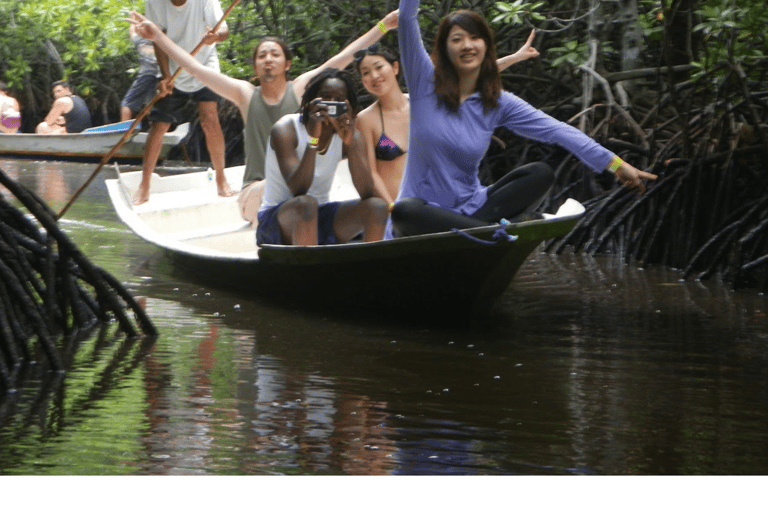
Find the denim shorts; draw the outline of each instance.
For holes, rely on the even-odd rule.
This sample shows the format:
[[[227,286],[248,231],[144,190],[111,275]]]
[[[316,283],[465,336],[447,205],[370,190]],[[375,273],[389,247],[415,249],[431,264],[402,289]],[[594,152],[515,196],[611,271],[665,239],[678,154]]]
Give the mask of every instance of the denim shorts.
[[[258,225],[256,233],[256,241],[259,246],[266,244],[281,245],[286,243],[282,238],[281,230],[278,219],[278,212],[283,203],[258,212]],[[332,245],[338,243],[334,228],[334,221],[340,202],[330,202],[319,206],[318,215],[318,239],[319,245]]]
[[[174,125],[182,122],[185,114],[185,106],[191,101],[198,103],[210,101],[217,102],[221,97],[206,87],[191,93],[187,93],[174,89],[171,94],[163,98],[156,103],[149,116],[150,122],[162,122]]]
[[[157,92],[156,88],[159,81],[154,75],[145,74],[137,77],[132,84],[122,101],[121,106],[128,107],[132,112],[136,113],[140,112],[143,107],[153,99]]]

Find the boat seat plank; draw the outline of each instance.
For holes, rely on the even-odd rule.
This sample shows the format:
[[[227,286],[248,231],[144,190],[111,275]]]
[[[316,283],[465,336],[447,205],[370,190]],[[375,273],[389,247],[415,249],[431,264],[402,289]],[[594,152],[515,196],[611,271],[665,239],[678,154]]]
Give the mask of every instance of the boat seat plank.
[[[208,227],[183,231],[174,232],[166,236],[168,239],[180,241],[187,241],[194,244],[194,239],[206,237],[211,238],[218,234],[227,235],[247,230],[250,234],[251,244],[255,246],[255,230],[250,227],[251,225],[248,221],[241,221],[228,224],[214,224]]]
[[[257,247],[255,241],[255,230],[247,228],[236,231],[186,240],[183,243],[193,246],[207,249],[211,251],[218,251],[223,255],[247,257],[253,258],[257,257]]]

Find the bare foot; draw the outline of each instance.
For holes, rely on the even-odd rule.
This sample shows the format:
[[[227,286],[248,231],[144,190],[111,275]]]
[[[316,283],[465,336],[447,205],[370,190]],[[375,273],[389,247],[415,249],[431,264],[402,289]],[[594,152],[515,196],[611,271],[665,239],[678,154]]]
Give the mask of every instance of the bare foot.
[[[150,194],[149,187],[142,186],[140,185],[138,189],[135,193],[133,197],[133,205],[139,205],[148,202]]]
[[[238,193],[230,188],[228,182],[224,181],[217,183],[218,191],[218,195],[224,197],[231,197],[237,195]]]

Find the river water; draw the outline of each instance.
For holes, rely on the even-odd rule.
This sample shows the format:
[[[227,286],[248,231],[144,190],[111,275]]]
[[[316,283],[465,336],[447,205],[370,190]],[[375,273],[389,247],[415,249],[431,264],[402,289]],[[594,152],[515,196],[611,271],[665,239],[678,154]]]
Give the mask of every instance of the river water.
[[[471,326],[420,324],[286,309],[266,301],[199,284],[171,265],[160,251],[140,240],[119,221],[109,202],[103,180],[115,171],[106,167],[60,223],[90,259],[123,281],[141,302],[162,334],[156,341],[126,341],[106,325],[81,343],[63,380],[30,378],[18,392],[0,403],[0,475],[386,475],[766,475],[768,467],[768,300],[754,291],[734,292],[716,282],[681,281],[678,271],[621,264],[611,258],[535,253],[522,269],[492,316]],[[0,160],[0,167],[37,192],[59,211],[96,165]]]

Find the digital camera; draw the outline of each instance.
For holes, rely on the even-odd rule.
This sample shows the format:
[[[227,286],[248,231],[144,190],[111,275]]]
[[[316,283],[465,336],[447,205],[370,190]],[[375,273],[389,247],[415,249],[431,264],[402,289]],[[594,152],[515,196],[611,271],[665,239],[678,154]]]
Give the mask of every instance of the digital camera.
[[[319,103],[326,106],[327,108],[328,115],[332,117],[339,117],[347,111],[347,107],[345,102],[323,101]]]

